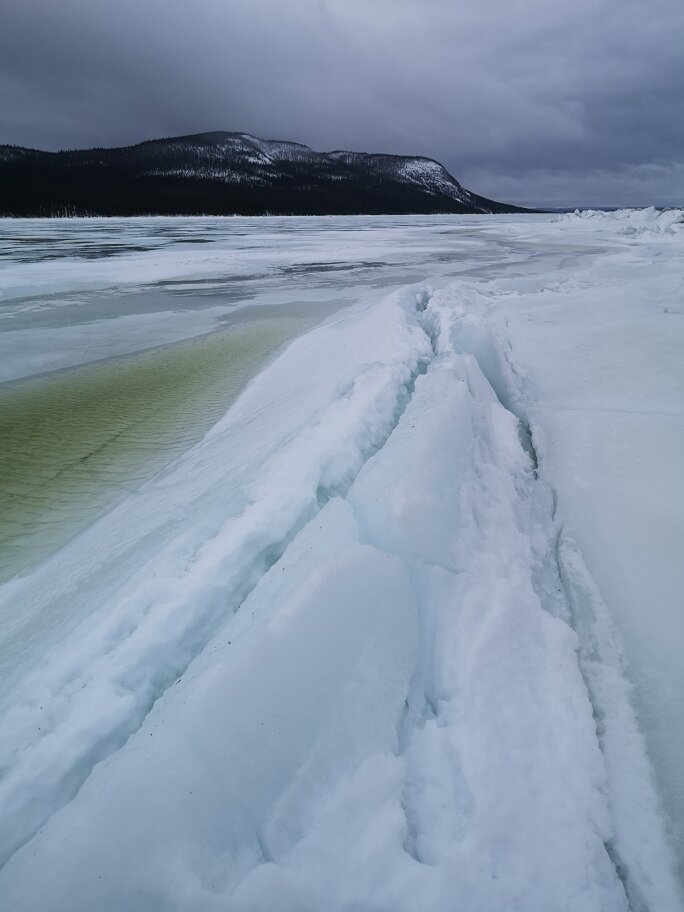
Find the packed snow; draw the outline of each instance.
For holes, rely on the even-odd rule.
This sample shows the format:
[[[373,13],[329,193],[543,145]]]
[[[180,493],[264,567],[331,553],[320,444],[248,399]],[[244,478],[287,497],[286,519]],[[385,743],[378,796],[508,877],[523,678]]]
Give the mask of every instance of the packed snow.
[[[285,219],[163,219],[0,222],[0,343],[7,382],[229,329],[242,312],[307,313],[318,320],[260,370],[207,435],[55,552],[0,587],[0,906],[9,910],[245,910],[388,910],[680,912],[684,830],[683,614],[684,430],[684,257],[681,211],[548,216]]]

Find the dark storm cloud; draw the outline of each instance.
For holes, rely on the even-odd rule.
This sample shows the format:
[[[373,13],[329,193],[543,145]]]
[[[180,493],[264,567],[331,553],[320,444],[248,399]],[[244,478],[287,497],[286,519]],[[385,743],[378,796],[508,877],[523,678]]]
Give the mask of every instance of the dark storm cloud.
[[[488,195],[534,204],[636,204],[684,202],[684,3],[680,0],[383,0],[118,0],[4,0],[0,20],[0,141],[47,148],[123,144],[151,137],[218,129],[243,130],[260,136],[297,139],[319,149],[346,148],[426,154],[442,160],[465,185]]]

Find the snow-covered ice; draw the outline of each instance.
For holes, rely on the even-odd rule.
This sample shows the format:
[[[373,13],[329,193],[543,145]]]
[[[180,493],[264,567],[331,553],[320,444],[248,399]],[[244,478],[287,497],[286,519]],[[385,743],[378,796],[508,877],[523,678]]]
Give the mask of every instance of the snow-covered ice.
[[[670,912],[683,909],[677,867],[684,855],[682,562],[677,552],[684,537],[683,426],[684,260],[682,214],[650,212],[563,216],[324,219],[203,219],[2,223],[0,316],[15,340],[15,371],[52,327],[67,331],[60,368],[102,357],[97,326],[115,325],[114,355],[154,344],[158,314],[177,340],[204,333],[245,306],[319,308],[330,316],[294,341],[259,373],[203,439],[46,560],[0,587],[3,687],[0,705],[0,897],[2,908],[21,910],[452,910],[644,910]],[[34,252],[14,254],[13,230],[36,238]],[[38,347],[32,374],[55,366]],[[78,258],[78,237],[95,245],[93,258]]]

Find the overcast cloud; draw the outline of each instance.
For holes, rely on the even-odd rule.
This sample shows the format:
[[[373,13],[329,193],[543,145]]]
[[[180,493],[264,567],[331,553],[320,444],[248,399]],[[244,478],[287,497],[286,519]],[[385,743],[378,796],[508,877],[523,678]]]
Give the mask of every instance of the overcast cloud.
[[[0,15],[0,141],[49,149],[125,144],[154,137],[223,129],[304,142],[319,150],[339,148],[423,154],[439,159],[469,188],[494,198],[536,205],[636,205],[684,203],[684,0],[322,0],[3,0]]]

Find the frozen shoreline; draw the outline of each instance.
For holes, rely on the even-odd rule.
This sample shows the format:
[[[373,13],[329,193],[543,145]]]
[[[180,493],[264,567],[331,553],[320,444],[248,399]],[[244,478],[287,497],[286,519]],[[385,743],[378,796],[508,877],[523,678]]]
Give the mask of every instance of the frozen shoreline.
[[[49,597],[68,600],[70,647],[60,646],[67,628],[54,628],[50,664],[39,664],[8,691],[0,788],[5,853],[0,894],[11,908],[681,909],[663,825],[618,646],[613,590],[600,575],[613,558],[599,536],[588,547],[574,502],[593,477],[575,450],[576,426],[560,436],[548,416],[593,403],[557,400],[560,393],[589,393],[587,367],[606,360],[576,362],[592,337],[595,302],[615,285],[616,265],[637,261],[634,279],[617,272],[622,303],[632,288],[633,313],[646,321],[638,266],[648,263],[648,243],[671,254],[658,264],[658,293],[673,307],[677,293],[678,250],[666,248],[671,236],[638,231],[639,249],[626,246],[620,220],[517,223],[512,218],[483,225],[478,243],[509,230],[519,245],[551,241],[543,270],[422,286],[359,305],[293,342],[170,474],[128,500],[28,579],[4,586],[0,598],[37,605]],[[572,353],[571,320],[585,306],[572,371],[553,342],[560,332]],[[620,369],[602,370],[601,408],[619,406],[607,399]],[[623,309],[600,311],[606,327],[626,325]],[[583,271],[564,265],[562,249],[580,249]]]

